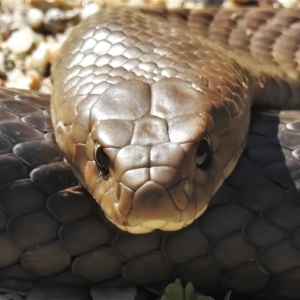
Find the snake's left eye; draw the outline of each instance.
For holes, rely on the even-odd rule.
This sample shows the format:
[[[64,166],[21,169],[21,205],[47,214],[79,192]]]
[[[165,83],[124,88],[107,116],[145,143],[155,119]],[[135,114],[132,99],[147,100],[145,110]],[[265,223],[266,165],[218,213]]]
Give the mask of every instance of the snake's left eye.
[[[198,167],[204,170],[206,170],[209,166],[211,161],[212,155],[211,147],[210,142],[210,140],[207,136],[200,141],[196,150],[196,163]]]
[[[109,159],[107,155],[105,153],[102,147],[100,146],[98,146],[95,150],[95,160],[100,170],[100,173],[102,177],[107,178],[109,174]]]

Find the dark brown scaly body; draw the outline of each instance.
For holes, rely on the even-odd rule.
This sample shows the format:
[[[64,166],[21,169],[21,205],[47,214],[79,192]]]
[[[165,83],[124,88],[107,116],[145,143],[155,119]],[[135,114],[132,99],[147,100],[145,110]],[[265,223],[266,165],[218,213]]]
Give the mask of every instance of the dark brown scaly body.
[[[1,147],[0,164],[1,179],[0,184],[1,224],[0,249],[0,279],[14,279],[56,284],[89,284],[98,282],[107,285],[139,284],[160,286],[177,277],[185,281],[193,281],[196,288],[208,292],[224,291],[228,289],[259,295],[296,297],[300,295],[299,285],[300,275],[299,265],[300,257],[299,181],[300,157],[300,118],[298,112],[282,112],[278,117],[276,113],[254,112],[246,149],[235,170],[212,200],[211,206],[204,215],[187,228],[171,233],[157,231],[144,235],[133,235],[121,231],[110,224],[105,218],[90,195],[82,188],[77,186],[77,182],[70,168],[62,161],[63,156],[55,144],[49,116],[49,97],[23,91],[1,90],[0,105],[0,142]]]
[[[49,116],[49,103],[47,97],[22,91],[1,90],[0,107],[0,173],[4,175],[0,179],[0,224],[1,228],[0,243],[0,279],[38,280],[47,283],[91,284],[96,282],[114,284],[134,283],[144,285],[162,285],[177,277],[185,281],[192,281],[197,288],[207,292],[231,289],[260,296],[299,297],[300,263],[299,173],[300,119],[299,112],[274,113],[254,112],[245,152],[233,173],[214,197],[206,213],[185,229],[172,233],[156,231],[145,235],[133,235],[120,231],[104,218],[91,196],[83,189],[77,186],[77,181],[70,169],[62,160],[63,156],[55,144]],[[276,92],[283,91],[277,98],[281,100],[288,99],[296,100],[295,90],[277,80],[274,84]],[[261,96],[268,103],[273,97],[264,92]],[[266,82],[271,81],[271,77],[266,76]]]

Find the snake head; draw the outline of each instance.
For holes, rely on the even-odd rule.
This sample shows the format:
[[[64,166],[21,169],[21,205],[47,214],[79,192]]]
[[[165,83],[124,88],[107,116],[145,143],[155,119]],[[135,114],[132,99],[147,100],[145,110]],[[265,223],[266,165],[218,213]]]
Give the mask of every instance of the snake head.
[[[226,118],[230,118],[228,111],[214,105],[207,93],[188,82],[178,79],[163,79],[151,84],[137,80],[122,81],[111,86],[100,95],[87,95],[88,108],[79,110],[73,121],[72,134],[79,140],[73,144],[72,152],[68,160],[80,181],[92,194],[109,220],[123,230],[135,233],[145,233],[157,229],[170,231],[180,229],[191,223],[204,212],[222,176],[224,166],[217,161],[220,142],[220,133],[229,129],[222,126],[217,130],[212,116],[221,111],[225,115],[219,115],[226,122]],[[67,130],[59,123],[57,134],[58,143],[64,144]],[[78,142],[81,138],[85,143]]]
[[[212,196],[235,165],[243,147],[249,123],[249,108],[243,98],[248,97],[247,76],[239,67],[212,45],[188,33],[179,26],[170,27],[161,19],[154,20],[136,9],[136,18],[132,18],[132,12],[125,9],[112,9],[100,12],[83,21],[72,33],[64,45],[53,68],[53,88],[51,111],[57,142],[77,177],[98,202],[107,218],[120,228],[135,233],[145,233],[156,229],[167,230],[176,230],[188,225],[204,212]],[[179,35],[183,39],[178,43]]]

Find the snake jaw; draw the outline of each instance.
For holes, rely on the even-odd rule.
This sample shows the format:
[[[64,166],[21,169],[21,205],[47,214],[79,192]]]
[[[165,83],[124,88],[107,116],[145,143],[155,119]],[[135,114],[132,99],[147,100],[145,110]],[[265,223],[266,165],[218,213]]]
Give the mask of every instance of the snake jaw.
[[[212,194],[212,187],[209,191],[204,188],[206,181],[205,171],[201,169],[202,175],[202,185],[193,179],[192,175],[195,171],[196,165],[191,168],[192,163],[188,162],[188,153],[192,153],[196,147],[196,143],[184,144],[184,148],[179,145],[172,143],[162,143],[151,148],[134,145],[125,147],[118,152],[114,159],[114,164],[118,165],[110,179],[114,183],[106,186],[110,189],[104,193],[100,194],[94,191],[94,196],[99,195],[98,201],[107,218],[120,228],[127,231],[135,233],[144,233],[152,231],[156,229],[165,230],[178,230],[188,225],[198,216],[203,213]],[[168,167],[160,165],[170,164],[170,156],[177,158]],[[128,167],[124,158],[128,156],[128,152],[133,160],[127,161]],[[103,189],[102,182],[99,180],[99,190]],[[196,195],[202,195],[201,198],[196,200]],[[150,160],[151,166],[147,167]],[[135,167],[131,168],[134,162]],[[146,156],[143,158],[142,152]],[[133,155],[138,155],[138,159]]]

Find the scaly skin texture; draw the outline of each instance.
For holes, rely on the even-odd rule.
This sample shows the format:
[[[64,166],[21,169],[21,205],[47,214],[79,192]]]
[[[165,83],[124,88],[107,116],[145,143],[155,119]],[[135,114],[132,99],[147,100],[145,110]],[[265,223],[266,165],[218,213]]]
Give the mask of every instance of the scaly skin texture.
[[[197,289],[208,294],[230,290],[261,296],[276,297],[300,297],[299,283],[300,279],[299,263],[300,259],[300,199],[299,195],[300,173],[300,120],[298,110],[278,113],[268,111],[254,112],[244,153],[236,168],[213,198],[205,214],[186,228],[173,232],[156,231],[142,235],[133,235],[118,229],[107,220],[92,197],[81,187],[77,186],[77,181],[71,169],[62,161],[63,156],[55,143],[49,113],[49,97],[34,92],[0,89],[0,174],[6,174],[0,177],[0,276],[1,287],[6,279],[25,280],[27,286],[33,285],[27,281],[39,281],[43,283],[89,285],[98,283],[102,286],[115,286],[135,284],[160,287],[179,276],[185,283],[191,280]],[[16,290],[25,285],[12,282]],[[74,291],[72,287],[62,289]],[[87,294],[85,286],[82,292]]]
[[[54,136],[51,132],[47,99],[42,95],[16,91],[1,90],[0,159],[1,178],[0,187],[1,238],[0,279],[41,280],[48,283],[107,283],[114,286],[131,282],[146,285],[161,285],[177,277],[187,281],[193,281],[196,287],[206,292],[231,289],[256,295],[299,297],[299,225],[299,112],[281,113],[278,118],[275,113],[258,113],[254,114],[245,153],[234,172],[213,198],[206,213],[187,228],[171,233],[157,231],[144,235],[132,235],[118,230],[104,217],[93,200],[82,188],[76,187],[77,181],[70,169],[61,161],[63,156],[55,145]],[[268,33],[273,42],[267,52],[276,55],[269,62],[256,68],[253,58],[246,59],[242,51],[232,62],[232,51],[227,55],[216,52],[217,57],[225,57],[225,65],[238,77],[234,79],[244,83],[248,80],[250,90],[242,84],[243,90],[231,82],[229,74],[214,76],[216,71],[222,73],[218,62],[208,74],[203,88],[215,85],[219,97],[230,94],[229,100],[238,99],[246,90],[246,96],[254,93],[254,100],[280,107],[286,102],[287,107],[297,106],[297,52],[292,41],[297,41],[291,31],[297,31],[297,11],[259,10],[252,17],[267,23],[254,32],[258,33],[273,22],[273,30]],[[216,128],[228,130],[228,123],[222,126],[227,114],[221,114],[221,119],[211,119],[212,129],[204,116],[197,124],[212,136]],[[225,32],[238,32],[240,27],[251,13],[242,11],[229,19],[237,23],[237,31],[231,30]],[[208,32],[224,16],[222,12],[213,11],[208,19]],[[136,93],[124,92],[133,96],[147,93],[148,86],[139,81]],[[234,117],[234,104],[227,100],[223,105],[230,114],[230,122]],[[67,158],[69,162],[84,149],[74,145],[72,155]],[[274,45],[283,37],[290,37],[289,43],[284,40],[276,53]],[[177,88],[179,82],[175,79],[163,81],[171,84],[171,91]],[[108,121],[104,127],[106,131],[105,141],[111,142]],[[75,108],[75,101],[69,110],[61,111],[71,118]],[[278,57],[283,59],[282,72],[276,67]],[[246,35],[251,42],[259,39],[246,30]],[[195,94],[202,93],[203,87],[196,84]],[[161,87],[158,83],[151,86],[159,87],[160,94],[165,91],[165,84]],[[152,124],[154,118],[143,118],[146,125]],[[84,129],[85,124],[78,120],[73,124]],[[292,43],[294,51],[288,52],[285,46]],[[106,100],[115,94],[107,89]],[[94,139],[103,139],[96,129]],[[80,139],[83,135],[78,131],[73,138]],[[126,129],[125,121],[121,119],[121,129]],[[62,124],[67,128],[71,129],[66,119]],[[122,130],[121,141],[128,139]],[[137,128],[143,128],[140,117]],[[85,162],[76,163],[80,169]],[[82,91],[90,89],[82,84]],[[63,65],[60,59],[56,69]],[[240,40],[247,40],[236,33]],[[229,24],[227,28],[234,28],[234,24]],[[224,83],[232,88],[226,90]],[[205,137],[201,130],[199,138]],[[82,82],[92,79],[87,76]],[[119,87],[113,80],[110,84]],[[191,133],[183,130],[182,135]],[[211,47],[204,41],[204,47]],[[79,81],[72,88],[77,89]],[[54,77],[59,77],[58,70]],[[84,71],[79,70],[85,78]],[[93,150],[86,154],[92,155]]]

